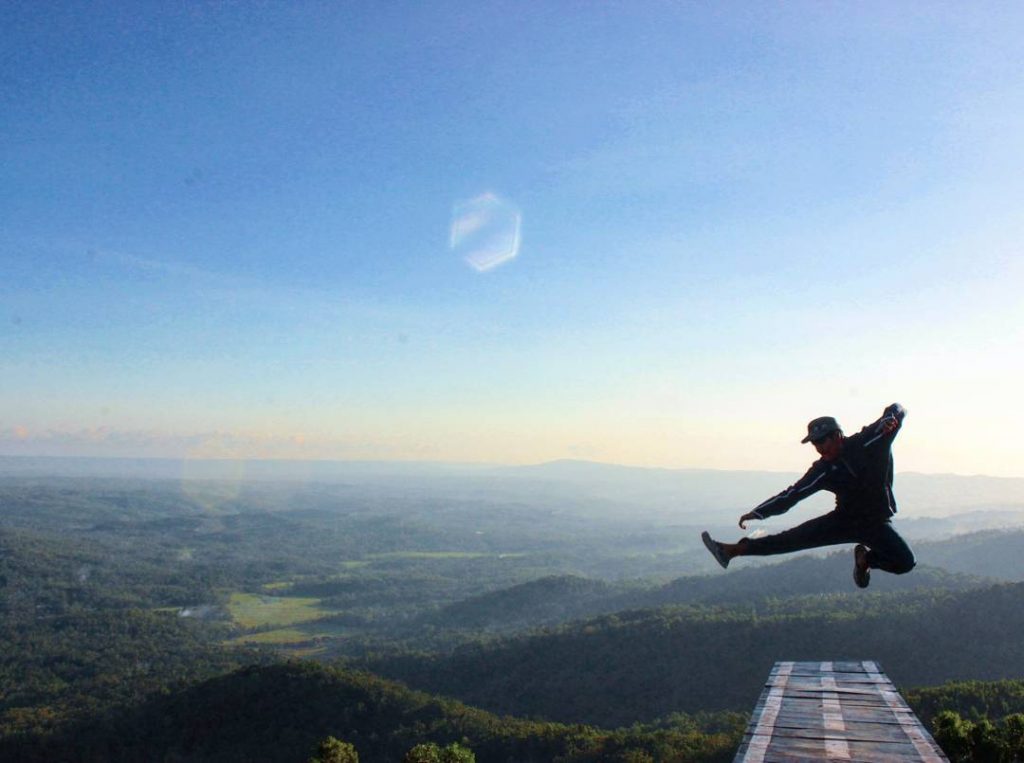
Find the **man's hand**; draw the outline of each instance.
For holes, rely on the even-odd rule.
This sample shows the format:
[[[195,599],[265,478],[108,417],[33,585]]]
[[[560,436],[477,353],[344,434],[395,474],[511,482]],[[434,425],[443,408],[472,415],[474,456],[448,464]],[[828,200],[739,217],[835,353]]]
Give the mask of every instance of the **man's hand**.
[[[899,428],[900,423],[896,417],[891,415],[883,419],[882,426],[884,433],[889,434]]]
[[[746,530],[746,522],[761,519],[756,513],[752,512],[748,512],[741,516],[738,523],[740,528]]]

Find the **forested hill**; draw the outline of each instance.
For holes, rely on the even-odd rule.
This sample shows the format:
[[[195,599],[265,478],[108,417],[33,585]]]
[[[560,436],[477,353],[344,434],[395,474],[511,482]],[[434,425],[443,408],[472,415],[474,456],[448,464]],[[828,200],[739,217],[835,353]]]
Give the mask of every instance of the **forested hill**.
[[[824,556],[804,555],[774,564],[743,567],[744,561],[737,562],[727,573],[716,572],[706,576],[686,576],[659,586],[632,584],[615,584],[568,575],[552,576],[466,599],[421,617],[418,623],[436,628],[457,629],[487,629],[494,632],[510,632],[534,627],[556,625],[571,620],[628,610],[675,605],[707,604],[711,606],[751,604],[782,597],[841,594],[851,593],[852,556],[845,551]],[[896,576],[876,574],[871,592],[895,593],[933,589],[963,590],[995,582],[964,573],[952,573],[940,568],[920,565],[912,575]],[[945,550],[948,558],[955,558],[966,564],[969,556],[955,553],[956,541],[949,541],[932,547]],[[983,556],[995,538],[986,534],[984,540],[969,545],[972,556]]]
[[[589,763],[643,760],[710,762],[730,760],[738,742],[743,718],[722,718],[729,732],[702,734],[690,719],[681,717],[656,729],[639,727],[613,732],[577,726],[503,718],[455,702],[422,694],[368,674],[348,672],[307,662],[245,668],[166,696],[156,696],[139,707],[68,728],[53,736],[10,736],[0,740],[0,759],[14,761],[81,761],[109,763],[166,760],[227,763],[251,761],[293,763],[309,759],[319,741],[331,735],[353,744],[362,761],[397,763],[413,745],[431,741],[444,745],[456,741],[470,748],[480,763],[519,761],[523,763]]]
[[[574,575],[557,575],[546,577],[457,602],[420,618],[420,622],[447,628],[515,630],[562,622],[568,619],[583,617],[616,610],[623,596],[622,587]]]
[[[417,688],[457,698],[495,712],[612,726],[655,718],[674,711],[750,709],[771,666],[777,660],[877,659],[899,685],[929,685],[955,679],[991,680],[1024,676],[1024,640],[1006,635],[1024,633],[1024,584],[1004,584],[965,592],[922,592],[897,602],[884,596],[872,610],[869,598],[838,598],[832,607],[823,610],[821,601],[808,601],[804,612],[790,604],[786,614],[759,614],[757,607],[718,612],[666,609],[607,616],[545,634],[461,647],[449,656],[380,658],[369,663],[373,671],[400,679]],[[856,612],[843,606],[846,601],[861,602]]]
[[[929,564],[954,572],[962,572],[1011,581],[1024,581],[1024,532],[1017,530],[1001,530],[972,533],[958,536],[952,539],[940,542],[923,543],[915,547],[918,556]]]
[[[780,563],[746,568],[742,559],[735,562],[725,574],[718,573],[708,576],[680,578],[640,597],[636,604],[647,607],[662,605],[700,603],[711,604],[756,602],[767,598],[852,593],[853,556],[849,549],[822,557],[814,555],[796,556]],[[888,593],[930,589],[964,590],[979,585],[984,579],[968,573],[952,573],[937,567],[919,563],[912,574],[895,576],[876,572],[871,581],[871,593]]]

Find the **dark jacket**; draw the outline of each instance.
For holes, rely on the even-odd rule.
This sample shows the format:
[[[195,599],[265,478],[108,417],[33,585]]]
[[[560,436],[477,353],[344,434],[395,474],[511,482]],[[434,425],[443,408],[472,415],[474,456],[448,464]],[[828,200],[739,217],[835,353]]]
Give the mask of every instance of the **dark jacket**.
[[[756,507],[752,512],[762,519],[783,514],[801,500],[821,490],[826,490],[836,495],[836,511],[867,519],[887,519],[898,511],[892,491],[893,471],[891,445],[902,426],[905,410],[901,405],[895,403],[887,407],[880,418],[857,433],[846,438],[839,457],[834,463],[820,459],[814,462],[804,476],[791,486]],[[884,424],[894,418],[899,426],[890,433],[884,433]]]

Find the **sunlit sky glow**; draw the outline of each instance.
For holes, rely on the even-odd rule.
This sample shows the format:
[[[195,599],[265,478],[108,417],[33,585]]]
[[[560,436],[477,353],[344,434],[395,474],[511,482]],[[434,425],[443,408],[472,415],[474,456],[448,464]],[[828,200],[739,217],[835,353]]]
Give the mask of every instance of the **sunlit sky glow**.
[[[13,4],[0,28],[0,454],[439,460],[523,463],[571,457],[650,466],[802,470],[814,454],[799,442],[808,419],[829,413],[852,431],[898,400],[911,411],[896,452],[899,470],[1024,476],[1022,383],[1024,163],[1024,7],[1019,4],[869,3],[361,3]]]

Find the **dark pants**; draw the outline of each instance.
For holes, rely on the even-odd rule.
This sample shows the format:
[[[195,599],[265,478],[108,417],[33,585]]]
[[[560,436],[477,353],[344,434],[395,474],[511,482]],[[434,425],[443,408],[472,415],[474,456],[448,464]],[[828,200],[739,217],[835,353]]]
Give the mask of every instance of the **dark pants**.
[[[890,519],[868,519],[833,511],[783,532],[758,538],[746,539],[744,553],[750,555],[773,555],[832,545],[850,543],[862,543],[870,549],[867,559],[870,567],[897,574],[906,573],[913,569],[916,563],[914,555],[907,543],[893,528]]]

